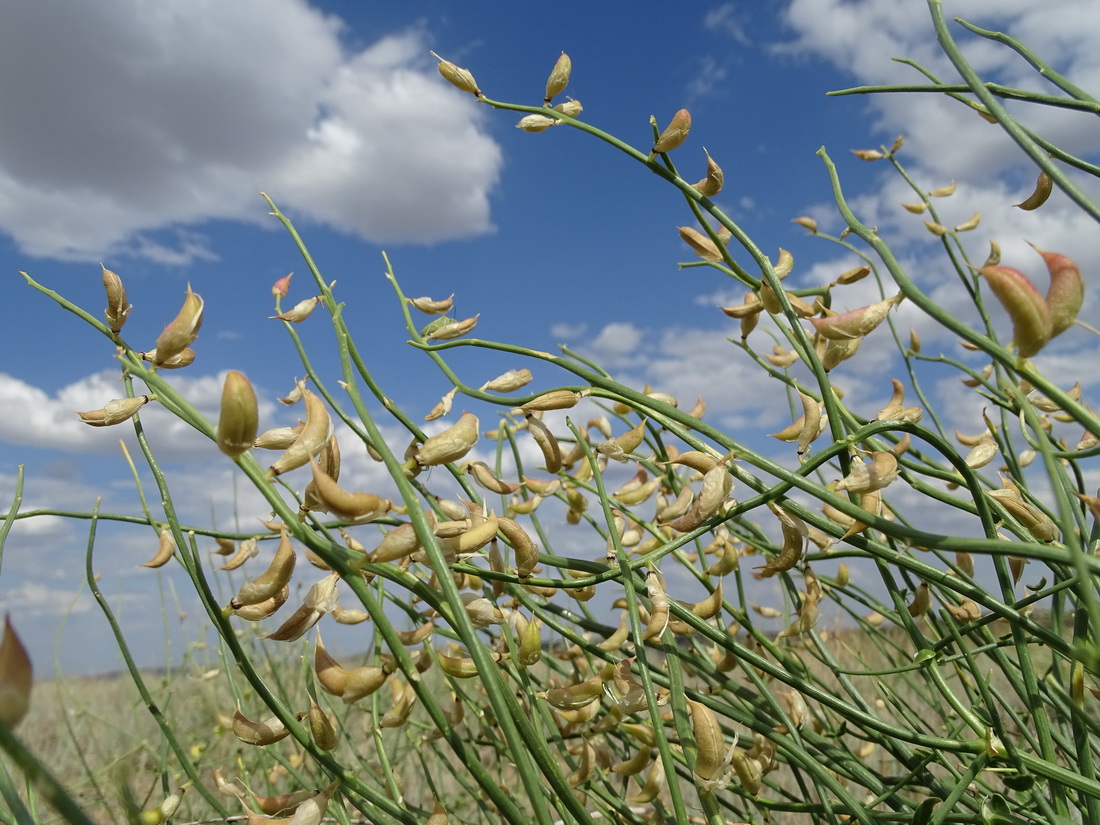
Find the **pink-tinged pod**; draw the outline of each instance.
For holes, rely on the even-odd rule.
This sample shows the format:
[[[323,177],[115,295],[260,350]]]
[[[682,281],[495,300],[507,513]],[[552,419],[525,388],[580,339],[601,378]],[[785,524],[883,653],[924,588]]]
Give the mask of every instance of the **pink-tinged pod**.
[[[108,305],[105,311],[105,318],[112,331],[117,334],[125,323],[133,307],[128,303],[124,287],[119,276],[101,264],[103,284],[107,295]]]
[[[1074,261],[1062,254],[1045,251],[1037,247],[1033,247],[1043,258],[1050,276],[1050,283],[1045,300],[1051,315],[1052,326],[1051,337],[1059,335],[1074,324],[1084,298],[1084,284],[1079,268]]]
[[[1037,354],[1050,339],[1053,332],[1053,323],[1050,310],[1047,303],[1030,280],[1017,270],[1003,266],[987,266],[978,270],[979,275],[985,277],[993,292],[1004,307],[1013,324],[1013,340],[1020,356],[1026,358]]]
[[[290,281],[293,273],[289,273],[289,274],[277,280],[272,286],[271,290],[273,297],[286,297],[289,291]]]

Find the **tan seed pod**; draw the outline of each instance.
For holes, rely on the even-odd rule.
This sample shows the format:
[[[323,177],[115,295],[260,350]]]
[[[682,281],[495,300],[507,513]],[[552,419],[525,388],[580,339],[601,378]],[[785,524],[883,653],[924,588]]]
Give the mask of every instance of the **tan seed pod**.
[[[309,463],[325,446],[332,434],[332,426],[331,419],[323,400],[303,386],[302,395],[306,408],[306,422],[297,438],[269,468],[267,474],[269,479]]]
[[[441,399],[424,418],[425,421],[431,421],[445,416],[450,413],[454,397],[458,388],[453,388],[447,393],[441,397]]]
[[[913,617],[919,617],[925,615],[931,606],[931,596],[929,586],[922,581],[918,586],[915,592],[912,600],[907,607],[909,614]]]
[[[392,501],[370,493],[345,491],[316,462],[310,461],[317,504],[312,508],[327,512],[345,521],[361,523],[373,520],[387,513],[392,507]]]
[[[567,54],[562,52],[556,62],[548,78],[546,85],[544,103],[548,106],[552,98],[564,91],[569,81],[571,73],[571,60]]]
[[[140,357],[144,360],[154,364],[161,369],[179,369],[188,366],[194,362],[196,355],[193,349],[186,346],[183,350],[170,358],[158,361],[158,356],[156,348],[140,353]]]
[[[858,282],[871,273],[871,267],[866,264],[846,271],[836,278],[835,283],[839,285],[847,285]]]
[[[164,566],[171,559],[175,552],[176,546],[172,531],[167,525],[160,530],[159,535],[158,549],[154,556],[148,561],[141,564],[142,567],[157,568]]]
[[[767,578],[791,569],[796,565],[803,555],[807,541],[808,529],[805,523],[799,518],[779,508],[770,507],[779,520],[783,541],[779,553],[763,566],[754,571],[754,579]]]
[[[479,461],[466,463],[462,469],[473,478],[478,485],[489,491],[503,495],[509,495],[517,491],[522,486],[518,483],[510,483],[496,477],[486,463]]]
[[[712,239],[692,227],[682,226],[678,230],[681,239],[691,247],[694,253],[704,261],[713,262],[723,261],[722,252]]]
[[[914,203],[903,203],[901,204],[908,212],[916,214],[922,214],[928,209],[928,204],[921,202],[916,202]]]
[[[651,569],[647,572],[646,583],[647,592],[652,608],[651,615],[643,631],[642,640],[647,641],[655,638],[659,644],[661,635],[668,625],[670,604],[661,576],[655,569]]]
[[[197,337],[203,321],[203,299],[193,292],[188,284],[183,306],[175,318],[161,333],[156,342],[157,361],[156,365],[172,359],[193,343]]]
[[[264,601],[251,605],[244,606],[231,612],[231,614],[247,621],[256,622],[266,620],[275,614],[289,598],[290,588],[288,584],[274,595]]]
[[[631,803],[646,804],[655,800],[665,786],[665,771],[662,759],[657,758],[652,761],[645,782],[638,794],[628,799]]]
[[[119,276],[101,264],[103,284],[106,292],[108,304],[105,310],[105,318],[109,327],[115,334],[119,333],[133,308],[128,302],[123,284]]]
[[[288,736],[290,732],[277,717],[272,717],[260,722],[253,721],[245,717],[238,706],[234,714],[232,722],[232,732],[243,743],[256,746],[263,746],[275,743]]]
[[[972,469],[979,469],[988,465],[998,453],[999,448],[996,442],[990,438],[985,438],[972,448],[965,459],[965,463]]]
[[[372,694],[381,688],[386,682],[391,671],[385,666],[365,665],[347,672],[347,680],[341,697],[344,704],[352,704]]]
[[[556,390],[545,393],[517,408],[526,414],[538,411],[546,411],[566,409],[572,408],[583,398],[589,394],[587,390],[579,392],[568,390]]]
[[[676,112],[669,124],[659,136],[652,149],[651,158],[657,154],[671,151],[679,147],[686,139],[691,127],[691,116],[687,109],[681,109]]]
[[[543,455],[546,472],[557,473],[562,470],[563,462],[560,445],[547,426],[541,420],[528,413],[526,420],[528,429]]]
[[[857,150],[851,150],[854,155],[861,160],[869,162],[882,159],[887,156],[880,150],[866,149],[859,149]]]
[[[571,787],[577,787],[589,781],[591,777],[596,760],[595,750],[590,743],[587,738],[582,738],[581,749],[581,761],[577,769],[567,777],[567,784]]]
[[[476,315],[459,321],[455,321],[450,323],[445,323],[432,329],[424,338],[425,342],[453,340],[471,331],[476,327],[479,315]]]
[[[801,216],[791,220],[791,222],[798,224],[814,234],[818,232],[817,222],[812,218],[804,216]]]
[[[459,460],[471,450],[479,438],[479,422],[477,416],[464,412],[458,421],[451,427],[438,434],[427,439],[420,447],[416,455],[416,463],[421,466],[435,466]]]
[[[340,607],[336,607],[332,612],[332,617],[338,624],[347,625],[353,625],[362,623],[369,620],[370,616],[365,611],[357,609],[347,609]]]
[[[717,717],[710,708],[699,702],[688,700],[687,704],[691,712],[693,734],[696,748],[696,756],[693,774],[696,781],[704,792],[713,792],[719,789],[716,785],[719,781],[723,787],[726,782],[725,773],[732,757],[732,750],[727,748]]]
[[[299,301],[292,309],[273,316],[268,317],[296,324],[302,322],[310,316],[322,299],[320,295]]]
[[[650,746],[644,745],[629,759],[622,761],[611,766],[610,770],[614,773],[624,776],[633,776],[639,774],[648,767],[653,760],[653,752]]]
[[[334,659],[328,653],[321,639],[320,633],[318,630],[314,653],[313,667],[316,679],[324,691],[335,696],[343,696],[347,684],[349,671],[344,668]]]
[[[375,563],[397,561],[413,554],[421,548],[420,540],[412,523],[403,523],[388,532],[370,554],[370,562]]]
[[[954,194],[956,190],[956,185],[953,180],[951,183],[933,190],[928,193],[931,197],[948,197]]]
[[[980,223],[980,214],[976,211],[968,220],[957,225],[954,229],[955,232],[960,232],[972,230],[978,227]]]
[[[544,115],[536,114],[530,114],[520,118],[515,127],[529,133],[536,133],[544,131],[554,126],[559,125],[560,121],[555,118]]]
[[[627,461],[629,456],[644,442],[645,426],[648,420],[643,418],[635,427],[621,435],[603,442],[596,446],[596,451],[618,461]]]
[[[809,319],[819,336],[832,340],[842,340],[860,338],[870,333],[885,320],[891,308],[903,301],[904,295],[900,292],[891,298],[842,314],[834,314],[827,317]]]
[[[707,160],[707,172],[705,177],[692,186],[704,197],[713,197],[720,193],[724,184],[724,174],[720,166],[714,161],[705,148],[704,149]]]
[[[435,53],[429,53],[440,61],[438,66],[440,74],[451,84],[462,91],[470,93],[480,98],[482,94],[473,76],[467,69],[461,68],[449,61],[445,60]]]
[[[82,422],[90,426],[97,427],[113,426],[128,420],[145,404],[155,399],[154,395],[144,395],[121,399],[114,399],[101,409],[89,411],[74,411],[80,418]]]
[[[553,107],[554,110],[570,118],[577,119],[583,110],[583,107],[580,101],[568,98],[566,102],[560,103]]]
[[[1044,171],[1040,171],[1033,192],[1023,201],[1013,205],[1025,211],[1032,211],[1045,204],[1053,190],[1053,182],[1049,175]]]
[[[338,735],[332,723],[315,701],[311,698],[310,709],[308,713],[308,723],[314,743],[322,750],[330,751],[335,748],[338,742]]]
[[[259,576],[251,581],[244,583],[230,603],[230,609],[236,610],[244,606],[258,604],[274,596],[288,584],[295,566],[296,555],[290,538],[285,528],[283,528],[276,553],[267,569]]]
[[[305,425],[304,421],[300,421],[295,427],[282,427],[269,429],[258,436],[252,446],[259,449],[286,450],[300,435]]]
[[[471,510],[470,517],[470,526],[456,536],[440,539],[438,543],[441,550],[446,558],[451,561],[473,553],[485,546],[495,537],[499,528],[499,519],[492,513],[485,515],[480,512]]]
[[[597,675],[583,682],[565,687],[553,688],[544,692],[537,693],[536,697],[544,700],[553,707],[560,710],[574,710],[582,708],[600,699],[603,694],[603,679]]]
[[[531,575],[538,561],[538,548],[527,532],[517,522],[510,518],[501,517],[496,520],[499,530],[509,545],[513,548],[517,573],[522,579]]]
[[[897,456],[888,451],[877,451],[872,453],[872,462],[868,464],[862,461],[853,461],[850,473],[836,485],[836,491],[842,491],[846,490],[858,493],[865,493],[882,489],[888,485],[897,478]]]
[[[524,368],[517,370],[510,370],[486,383],[479,388],[481,391],[504,392],[512,392],[528,384],[534,377],[529,369]]]
[[[433,315],[440,315],[445,314],[450,311],[453,306],[454,300],[454,292],[448,298],[440,300],[434,300],[428,297],[423,297],[412,299],[407,299],[409,304],[424,314]]]

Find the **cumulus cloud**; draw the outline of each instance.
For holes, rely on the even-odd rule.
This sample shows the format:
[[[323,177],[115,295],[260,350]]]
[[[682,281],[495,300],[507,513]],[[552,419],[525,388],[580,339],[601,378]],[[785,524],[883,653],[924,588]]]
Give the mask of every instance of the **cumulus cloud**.
[[[0,113],[6,125],[0,152],[0,226],[26,254],[69,260],[94,260],[128,254],[172,265],[217,256],[195,227],[211,219],[258,220],[256,190],[268,191],[283,209],[372,241],[427,243],[491,230],[488,199],[501,167],[501,150],[483,130],[475,103],[438,79],[421,28],[392,34],[360,51],[341,43],[341,22],[300,0],[249,1],[230,4],[176,0],[150,5],[134,1],[73,7],[51,0],[11,8],[0,34]]]

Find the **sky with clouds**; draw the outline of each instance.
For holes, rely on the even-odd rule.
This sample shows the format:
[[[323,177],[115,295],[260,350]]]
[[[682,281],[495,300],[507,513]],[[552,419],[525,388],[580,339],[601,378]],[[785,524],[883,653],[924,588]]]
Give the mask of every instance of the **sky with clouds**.
[[[409,347],[380,253],[387,251],[407,295],[456,296],[458,317],[480,313],[479,336],[550,350],[563,343],[595,359],[627,383],[708,401],[708,420],[758,440],[789,422],[787,398],[726,339],[738,330],[715,306],[741,302],[744,290],[705,267],[677,267],[694,259],[676,233],[692,216],[672,189],[605,145],[564,127],[530,135],[514,129],[515,113],[495,112],[442,81],[429,49],[472,70],[489,98],[537,105],[556,55],[567,50],[575,66],[567,94],[583,102],[583,119],[646,150],[652,114],[662,126],[682,106],[693,112],[693,133],[674,157],[681,170],[705,170],[704,146],[724,168],[726,188],[716,201],[774,258],[781,246],[795,254],[794,286],[822,285],[855,264],[853,256],[808,235],[790,219],[809,214],[828,232],[842,229],[817,150],[823,145],[838,165],[854,210],[886,238],[926,291],[948,306],[957,287],[920,218],[899,207],[914,194],[882,164],[861,163],[848,150],[888,145],[904,133],[907,172],[926,190],[956,182],[957,193],[939,205],[945,224],[959,223],[980,211],[983,223],[968,237],[976,258],[996,239],[1007,262],[1040,279],[1046,275],[1026,240],[1086,262],[1100,253],[1096,227],[1057,193],[1039,213],[1011,208],[1029,193],[1036,173],[1001,131],[956,102],[932,95],[825,97],[829,90],[865,84],[916,82],[916,71],[890,58],[910,57],[943,78],[956,77],[935,44],[925,4],[874,0],[701,3],[655,16],[574,0],[545,8],[493,1],[460,11],[440,0],[382,8],[342,0],[174,0],[85,4],[18,0],[0,28],[0,264],[7,280],[0,391],[0,494],[10,501],[17,465],[26,466],[23,510],[47,506],[138,513],[138,496],[118,445],[133,433],[87,428],[72,413],[123,395],[109,344],[22,281],[19,269],[98,315],[103,304],[99,262],[121,274],[134,307],[126,340],[150,347],[190,284],[207,302],[196,364],[172,378],[197,407],[215,419],[225,369],[245,370],[258,389],[265,426],[293,422],[294,412],[276,405],[302,370],[280,324],[272,320],[271,283],[294,270],[289,301],[311,296],[305,267],[257,194],[264,190],[296,223],[345,308],[369,364],[398,405],[426,413],[448,388],[444,378]],[[0,610],[33,617],[31,643],[40,671],[51,667],[58,622],[70,615],[56,655],[68,671],[111,669],[116,664],[92,603],[80,590],[87,523],[37,518],[19,524],[9,537],[0,577]],[[1093,46],[1100,8],[1089,0],[1067,0],[1041,8],[1023,0],[945,0],[947,14],[1013,33],[1087,90],[1100,88],[1100,54]],[[264,515],[259,497],[238,485],[212,445],[151,405],[142,416],[173,476],[182,511],[195,522],[226,525]],[[135,567],[156,545],[152,530],[129,529],[96,548],[106,591],[123,606],[136,642],[156,663],[165,629],[184,645],[176,617],[162,616],[163,587],[179,583],[180,612],[197,612],[182,580]],[[1084,114],[1013,106],[1023,121],[1069,151],[1096,154],[1095,122]],[[977,71],[1006,85],[1042,88],[1019,55],[956,29],[955,34]],[[837,370],[853,406],[873,414],[890,393],[884,348]],[[1094,338],[1074,331],[1041,356],[1050,376],[1095,394],[1097,380],[1076,365],[1099,354]],[[979,430],[975,406],[953,378],[931,377],[955,426]],[[496,355],[459,352],[453,360],[474,385],[518,364]],[[916,328],[930,348],[968,357],[912,306],[897,310],[898,329]],[[322,371],[334,377],[336,364],[322,319],[300,328]],[[385,479],[366,456],[344,458],[364,489]],[[854,308],[881,297],[866,280],[837,296]],[[554,386],[565,378],[545,373],[537,385]],[[1096,310],[1090,294],[1081,317]]]

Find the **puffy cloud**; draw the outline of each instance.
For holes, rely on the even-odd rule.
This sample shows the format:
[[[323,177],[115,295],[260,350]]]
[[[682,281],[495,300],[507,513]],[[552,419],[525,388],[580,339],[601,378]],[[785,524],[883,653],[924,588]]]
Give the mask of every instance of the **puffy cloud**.
[[[437,77],[420,29],[391,35],[358,52],[341,45],[341,23],[300,0],[249,1],[230,4],[176,0],[151,5],[134,1],[73,7],[51,0],[12,8],[0,35],[0,115],[7,125],[0,153],[0,226],[28,255],[88,261],[127,254],[174,265],[216,257],[206,238],[185,227],[213,219],[257,220],[265,214],[254,193],[267,190],[282,208],[370,240],[424,243],[490,231],[488,196],[501,167],[501,150],[483,131],[476,105]]]

